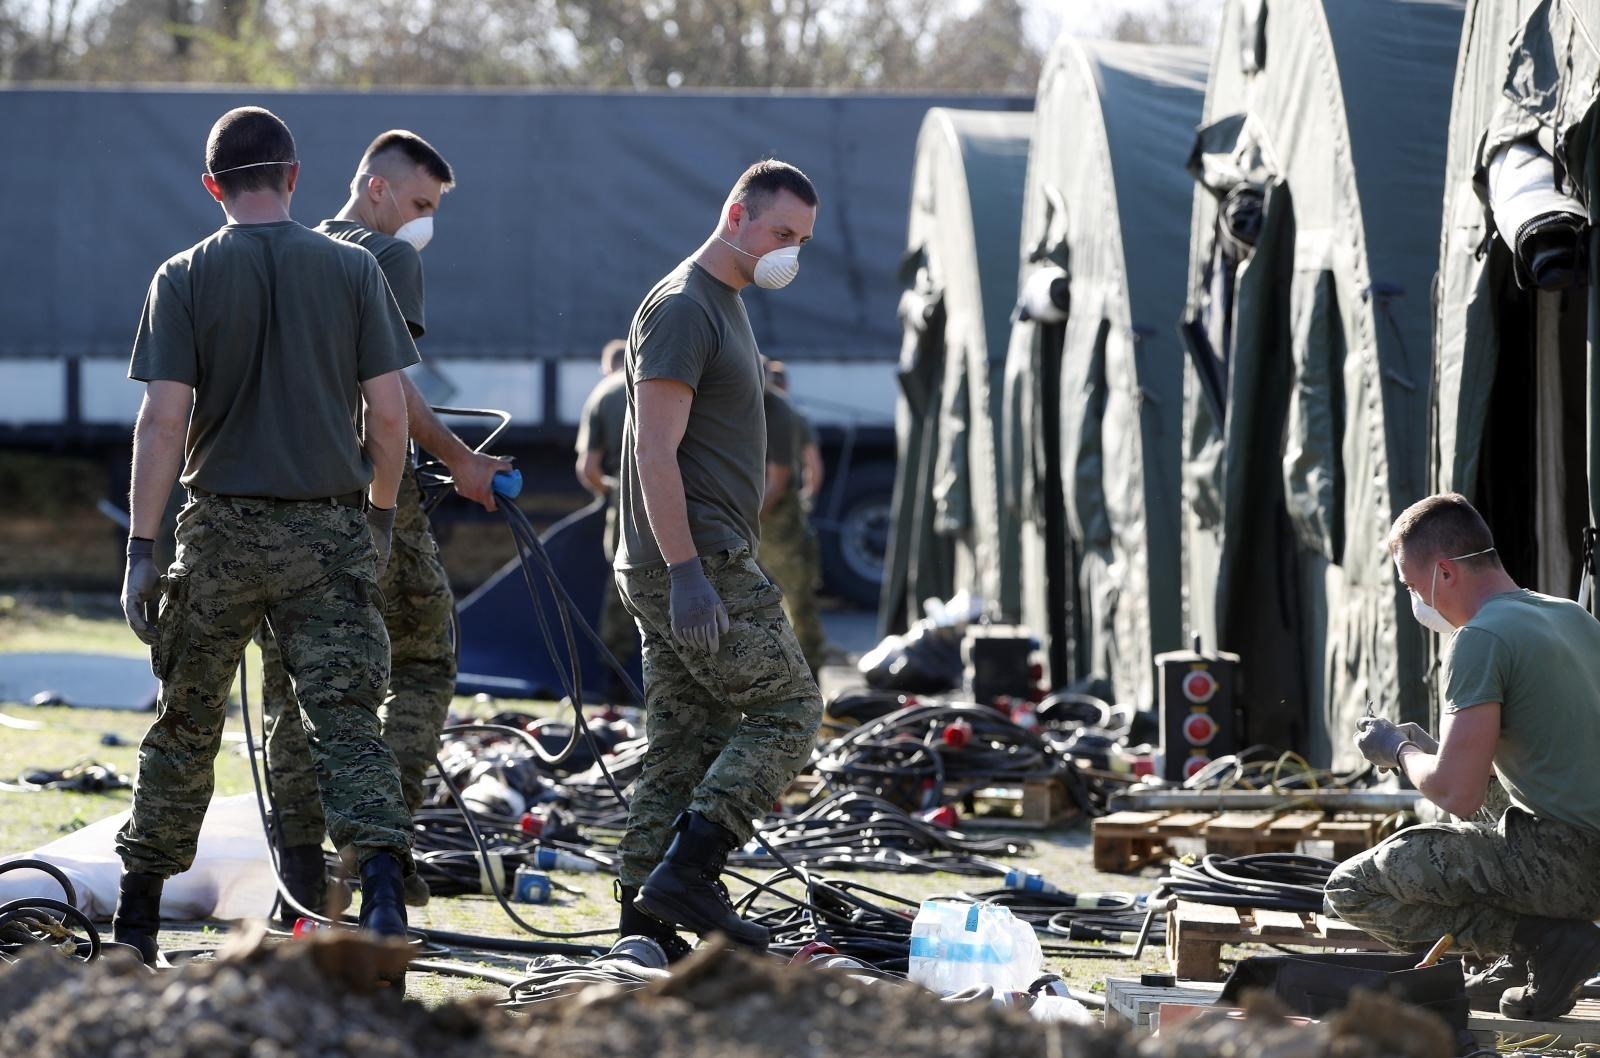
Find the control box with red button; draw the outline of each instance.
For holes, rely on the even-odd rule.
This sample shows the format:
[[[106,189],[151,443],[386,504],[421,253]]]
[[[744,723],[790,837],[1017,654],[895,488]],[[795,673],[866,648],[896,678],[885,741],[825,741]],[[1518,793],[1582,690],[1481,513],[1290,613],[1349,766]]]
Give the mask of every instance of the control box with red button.
[[[1239,656],[1225,652],[1203,653],[1197,635],[1193,650],[1163,653],[1154,658],[1158,673],[1158,705],[1161,724],[1162,778],[1179,783],[1195,774],[1216,758],[1236,752],[1238,724],[1236,709],[1239,673]]]

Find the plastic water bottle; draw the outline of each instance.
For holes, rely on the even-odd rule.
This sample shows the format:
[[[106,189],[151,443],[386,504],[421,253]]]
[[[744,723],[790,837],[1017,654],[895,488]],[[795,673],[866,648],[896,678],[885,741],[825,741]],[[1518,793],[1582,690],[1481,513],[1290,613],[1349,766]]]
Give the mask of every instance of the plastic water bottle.
[[[533,866],[545,870],[558,870],[580,872],[596,872],[600,867],[596,861],[563,850],[545,847],[540,847],[533,853]]]

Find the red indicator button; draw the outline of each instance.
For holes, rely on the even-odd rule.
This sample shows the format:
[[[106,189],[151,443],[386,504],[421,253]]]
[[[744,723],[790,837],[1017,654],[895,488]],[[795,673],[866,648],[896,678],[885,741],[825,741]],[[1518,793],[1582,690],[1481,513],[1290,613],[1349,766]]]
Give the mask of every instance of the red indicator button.
[[[1207,670],[1195,670],[1183,677],[1181,686],[1183,695],[1191,702],[1204,705],[1214,697],[1218,689],[1218,682]]]
[[[1186,718],[1183,723],[1183,732],[1186,739],[1191,745],[1206,745],[1217,735],[1217,724],[1209,715],[1202,713],[1196,713]]]

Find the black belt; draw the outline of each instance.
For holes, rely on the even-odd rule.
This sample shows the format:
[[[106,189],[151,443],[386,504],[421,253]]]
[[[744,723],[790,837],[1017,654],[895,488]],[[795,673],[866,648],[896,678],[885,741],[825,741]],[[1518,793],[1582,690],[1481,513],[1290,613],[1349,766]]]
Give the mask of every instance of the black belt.
[[[192,498],[212,498],[281,504],[307,504],[341,506],[357,509],[364,509],[366,505],[366,491],[362,490],[331,497],[297,500],[278,497],[225,494],[219,494],[191,486],[187,489]]]

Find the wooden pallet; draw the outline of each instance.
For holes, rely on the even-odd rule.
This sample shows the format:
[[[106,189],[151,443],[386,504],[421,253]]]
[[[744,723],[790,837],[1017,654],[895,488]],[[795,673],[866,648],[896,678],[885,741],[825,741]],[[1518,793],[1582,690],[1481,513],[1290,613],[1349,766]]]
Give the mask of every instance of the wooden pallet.
[[[1226,907],[1180,901],[1169,914],[1167,934],[1168,953],[1174,973],[1181,979],[1197,981],[1222,981],[1221,950],[1227,944],[1274,944],[1302,947],[1386,952],[1387,946],[1356,927],[1320,914]]]
[[[1108,1023],[1125,1023],[1141,1028],[1156,1028],[1155,1017],[1162,1004],[1214,1005],[1222,987],[1221,983],[1183,981],[1172,987],[1143,986],[1138,979],[1108,978],[1106,982],[1106,1018]],[[1584,999],[1564,1018],[1550,1022],[1521,1021],[1504,1017],[1496,1013],[1470,1011],[1468,1026],[1483,1047],[1494,1048],[1499,1042],[1549,1034],[1561,1037],[1559,1048],[1564,1050],[1577,1043],[1600,1043],[1600,1000]]]
[[[980,789],[965,798],[963,807],[968,823],[985,827],[1008,829],[1043,829],[1058,826],[1076,819],[1080,812],[1070,795],[1064,781],[1057,777],[1043,780],[1025,782],[1017,786]]]
[[[1207,852],[1232,856],[1268,852],[1291,852],[1305,841],[1332,841],[1335,859],[1345,860],[1373,846],[1379,840],[1384,817],[1376,814],[1339,813],[1331,816],[1320,811],[1292,810],[1280,812],[1203,812],[1123,811],[1093,821],[1094,866],[1097,870],[1114,873],[1135,872],[1150,864],[1163,862],[1174,855],[1170,842],[1178,838],[1203,839]]]

